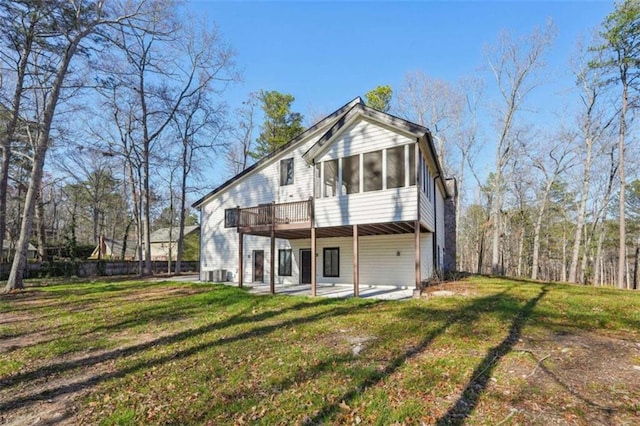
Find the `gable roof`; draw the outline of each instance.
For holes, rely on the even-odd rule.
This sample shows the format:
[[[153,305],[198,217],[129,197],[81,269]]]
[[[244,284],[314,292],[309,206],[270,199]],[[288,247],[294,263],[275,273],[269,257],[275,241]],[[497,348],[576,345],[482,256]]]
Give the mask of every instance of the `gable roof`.
[[[362,104],[357,104],[351,108],[311,147],[302,156],[310,165],[316,156],[322,151],[324,147],[328,146],[334,137],[355,118],[359,116],[363,116],[393,127],[398,128],[418,138],[430,133],[429,129],[401,118],[377,110]]]
[[[150,238],[150,243],[156,243],[173,241],[177,241],[179,231],[178,227],[174,227],[171,231],[171,239],[170,236],[170,228],[161,228],[151,233]],[[199,229],[199,225],[193,226],[185,226],[184,231],[184,235],[186,236],[195,231]]]
[[[356,105],[363,104],[363,100],[358,96],[349,102],[327,116],[282,146],[278,148],[246,169],[225,182],[192,204],[192,207],[198,208],[209,198],[225,189],[235,182],[254,171],[274,157],[293,146],[324,126],[333,119],[342,115]]]
[[[104,242],[106,251],[105,255],[110,256],[115,258],[119,258],[122,254],[122,250],[124,245],[124,241],[120,240],[115,240],[108,238],[104,238]],[[137,255],[137,245],[135,241],[127,241],[127,245],[125,251],[125,258],[135,258]],[[98,244],[88,259],[98,259],[100,254],[100,242]]]
[[[330,145],[340,132],[349,125],[358,117],[364,117],[380,123],[403,131],[415,137],[423,148],[429,151],[436,166],[438,175],[436,176],[441,178],[446,198],[451,196],[450,190],[444,182],[446,178],[436,152],[432,134],[428,128],[385,112],[379,111],[364,104],[360,103],[353,106],[326,132],[317,140],[315,144],[304,153],[303,157],[308,164],[312,164],[317,156],[330,146]]]

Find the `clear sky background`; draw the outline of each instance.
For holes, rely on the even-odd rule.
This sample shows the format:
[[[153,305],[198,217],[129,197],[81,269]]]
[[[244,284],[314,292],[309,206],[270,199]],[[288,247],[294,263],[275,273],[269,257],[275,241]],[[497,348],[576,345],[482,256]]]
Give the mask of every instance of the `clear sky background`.
[[[463,76],[476,75],[486,79],[488,85],[484,105],[489,111],[495,98],[495,89],[485,65],[484,47],[495,43],[502,28],[518,34],[529,33],[536,26],[542,26],[551,18],[557,27],[557,37],[548,55],[549,71],[548,82],[532,100],[531,107],[538,112],[541,120],[567,108],[571,98],[569,91],[573,84],[568,68],[569,57],[574,53],[577,39],[581,36],[588,37],[614,8],[612,1],[515,1],[327,2],[248,2],[190,1],[188,8],[216,22],[224,38],[237,51],[236,61],[244,81],[229,90],[226,97],[231,108],[238,106],[249,93],[261,90],[275,90],[294,95],[296,99],[293,109],[306,115],[331,112],[355,97],[379,85],[389,84],[394,89],[399,89],[407,72],[419,70],[432,77],[454,82]],[[491,129],[483,133],[486,140],[483,169],[490,169],[494,148]],[[217,175],[212,184],[222,183],[224,176]]]

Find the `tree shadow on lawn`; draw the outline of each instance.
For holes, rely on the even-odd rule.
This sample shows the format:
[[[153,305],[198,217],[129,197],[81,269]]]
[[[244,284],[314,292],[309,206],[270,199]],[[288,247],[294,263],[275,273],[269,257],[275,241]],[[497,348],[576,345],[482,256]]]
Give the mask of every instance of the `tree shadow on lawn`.
[[[13,346],[2,353],[7,353],[12,351],[55,341],[60,338],[74,333],[76,327],[74,321],[69,321],[64,324],[56,324],[52,319],[89,312],[99,317],[96,322],[103,324],[76,335],[84,336],[105,331],[110,332],[146,325],[150,323],[172,323],[188,317],[195,311],[201,310],[203,304],[202,297],[217,292],[208,288],[208,291],[186,292],[173,291],[168,294],[149,297],[145,295],[140,296],[140,308],[131,309],[123,314],[118,315],[119,322],[109,322],[110,318],[100,317],[100,313],[105,312],[108,316],[110,309],[121,306],[125,301],[111,298],[109,302],[91,299],[87,300],[79,300],[65,304],[60,304],[61,308],[58,312],[41,315],[32,315],[26,320],[21,316],[13,320],[3,321],[4,324],[27,321],[32,325],[27,329],[20,331],[14,330],[3,338],[15,339],[24,338],[33,335],[41,336],[45,334],[52,337],[45,339],[38,339],[28,344]],[[224,292],[217,301],[215,296],[203,303],[210,304],[216,301],[224,305],[225,309],[234,304],[247,299],[244,293]],[[34,327],[38,322],[44,322],[51,324],[43,326],[39,325]],[[128,292],[123,296],[131,296],[133,292]]]
[[[472,374],[472,378],[454,405],[441,417],[437,421],[436,425],[451,425],[464,424],[465,419],[469,417],[476,407],[480,398],[485,391],[493,371],[503,357],[511,351],[522,335],[522,330],[526,322],[532,315],[534,309],[538,303],[549,291],[548,286],[544,285],[540,290],[539,294],[527,302],[513,319],[508,334],[500,344],[490,349],[485,357],[478,365]]]
[[[259,326],[232,336],[218,338],[150,360],[142,359],[129,366],[113,372],[98,374],[87,379],[44,390],[38,390],[29,394],[0,402],[0,411],[28,406],[40,400],[81,391],[110,379],[123,377],[141,370],[191,356],[209,348],[267,335],[284,327],[299,325],[320,320],[324,318],[352,314],[358,310],[367,309],[381,302],[371,302],[364,304],[333,307],[311,315],[286,319],[274,324]],[[345,304],[331,299],[321,299],[311,302],[299,303],[289,307],[247,316],[245,311],[224,320],[193,329],[187,330],[132,346],[77,360],[44,366],[32,371],[11,376],[0,381],[0,388],[6,389],[11,386],[20,385],[24,386],[25,382],[41,380],[78,368],[92,366],[99,363],[135,355],[149,349],[179,343],[211,332],[246,323],[256,323],[297,311],[301,311],[328,305]]]
[[[1,313],[15,313],[26,314],[33,312],[46,311],[41,315],[35,316],[33,320],[43,320],[58,317],[61,312],[79,312],[91,310],[93,305],[116,306],[135,294],[153,287],[166,287],[166,283],[150,282],[142,282],[133,284],[129,283],[107,284],[103,283],[99,284],[88,283],[84,284],[57,284],[48,286],[55,290],[26,290],[22,292],[5,295],[0,298]],[[48,313],[49,309],[59,311]],[[105,304],[106,296],[110,301]],[[19,320],[6,322],[19,322]],[[43,301],[52,301],[47,303]],[[150,302],[152,299],[147,298]]]
[[[538,295],[528,301],[522,308],[515,311],[505,302],[506,294],[511,287],[499,293],[475,299],[470,303],[462,307],[450,310],[435,310],[428,307],[411,308],[407,312],[407,318],[415,321],[423,316],[426,320],[440,317],[445,320],[444,324],[428,332],[418,344],[411,347],[387,364],[384,369],[369,374],[349,391],[335,399],[335,402],[322,408],[319,413],[310,420],[310,424],[324,423],[330,421],[340,410],[340,403],[351,404],[358,396],[385,379],[390,376],[409,360],[428,349],[435,339],[456,323],[470,324],[479,320],[482,314],[496,312],[502,316],[510,318],[514,316],[509,333],[502,343],[495,348],[491,349],[485,358],[475,370],[471,380],[455,405],[443,416],[438,420],[438,424],[460,424],[470,415],[477,405],[479,398],[486,388],[491,373],[500,359],[510,351],[519,338],[523,326],[532,313],[534,307],[549,292],[545,285],[540,291]],[[516,299],[508,297],[509,302],[516,302]]]

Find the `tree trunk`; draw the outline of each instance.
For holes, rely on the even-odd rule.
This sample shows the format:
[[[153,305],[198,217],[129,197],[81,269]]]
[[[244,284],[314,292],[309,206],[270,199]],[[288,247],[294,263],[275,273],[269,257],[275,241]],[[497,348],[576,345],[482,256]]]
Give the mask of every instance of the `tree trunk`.
[[[7,292],[24,288],[23,280],[27,257],[29,240],[31,234],[35,208],[37,191],[42,179],[48,133],[45,129],[39,138],[37,147],[30,175],[30,184],[27,191],[26,197],[21,220],[20,235],[17,243],[8,281],[5,290]]]
[[[500,226],[501,204],[501,187],[500,183],[502,176],[502,167],[500,164],[496,171],[496,183],[494,184],[493,202],[491,210],[491,217],[493,225],[492,240],[492,267],[491,271],[493,275],[501,275],[502,273],[499,262],[500,262]]]
[[[640,249],[640,245],[636,245],[635,249],[634,260],[633,284],[633,289],[636,290],[638,289],[638,269],[639,263]]]
[[[583,231],[588,195],[589,195],[590,185],[592,147],[593,143],[587,135],[587,151],[584,166],[584,178],[581,195],[580,203],[578,209],[578,215],[574,239],[571,262],[569,272],[568,281],[573,283],[577,282],[577,273],[581,242],[581,239]]]
[[[478,275],[483,273],[482,268],[483,268],[484,254],[484,244],[485,236],[484,231],[481,231],[479,242],[478,254],[477,271]]]
[[[46,249],[46,236],[45,232],[44,211],[44,203],[42,199],[42,192],[38,191],[37,197],[36,214],[37,233],[38,241],[38,246],[37,248],[40,259],[43,262],[48,260]]]
[[[179,233],[177,243],[177,255],[175,267],[175,274],[180,276],[181,272],[181,264],[184,253],[184,237],[185,219],[186,197],[186,183],[187,175],[185,172],[184,161],[183,163],[183,169],[181,187],[179,218]]]
[[[552,185],[555,180],[555,173],[554,175],[554,179],[550,179],[545,187],[543,197],[534,228],[534,238],[533,245],[532,264],[531,279],[535,280],[538,279],[539,250],[540,242],[540,235],[543,218],[549,193],[551,189]]]
[[[145,259],[144,265],[145,275],[152,275],[150,236],[150,199],[149,174],[149,158],[148,149],[146,149],[146,160],[144,164],[144,171],[143,182],[144,186],[143,190],[144,194],[144,198],[143,225],[144,225],[143,232],[144,239]]]
[[[520,230],[520,236],[518,244],[518,253],[517,270],[517,274],[518,278],[523,276],[522,269],[524,250],[524,228]]]
[[[628,84],[624,73],[621,78],[623,87],[622,102],[622,107],[620,113],[620,125],[618,143],[618,171],[620,180],[619,203],[619,241],[618,260],[617,283],[617,288],[625,288],[626,252],[626,237],[625,208],[626,204],[625,195],[626,184],[625,177],[625,143],[626,121],[626,115],[628,103]]]
[[[7,199],[8,186],[9,168],[11,160],[11,152],[9,144],[8,144],[3,147],[2,163],[0,167],[0,266],[2,262],[3,255],[7,248],[3,246],[4,240],[6,233],[6,221]],[[4,272],[0,269],[0,275]]]
[[[594,279],[594,286],[598,286],[602,284],[603,280],[604,266],[602,256],[602,248],[604,240],[604,225],[601,224],[598,228],[599,228],[598,238],[596,251],[596,255],[594,263],[597,267],[595,268],[596,272]],[[606,219],[606,214],[603,218],[602,224]]]

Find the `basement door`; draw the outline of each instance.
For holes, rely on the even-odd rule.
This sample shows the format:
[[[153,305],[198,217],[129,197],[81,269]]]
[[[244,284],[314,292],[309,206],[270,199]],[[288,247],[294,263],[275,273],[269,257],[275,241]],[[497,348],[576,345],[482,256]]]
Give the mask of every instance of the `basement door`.
[[[300,284],[311,284],[312,275],[311,260],[312,260],[311,253],[311,249],[300,249],[300,257],[301,261],[300,272]]]
[[[253,282],[264,282],[264,250],[253,250]]]

